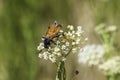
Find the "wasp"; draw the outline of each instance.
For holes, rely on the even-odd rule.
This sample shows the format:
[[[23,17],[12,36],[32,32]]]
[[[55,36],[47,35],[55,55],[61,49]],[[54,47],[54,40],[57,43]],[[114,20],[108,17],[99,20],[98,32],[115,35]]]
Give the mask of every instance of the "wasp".
[[[57,24],[56,20],[55,22],[51,24],[48,28],[48,29],[44,38],[44,48],[48,48],[48,47],[51,43],[52,41],[53,43],[53,39],[58,36],[59,36],[58,33],[59,33],[62,26],[61,24]]]

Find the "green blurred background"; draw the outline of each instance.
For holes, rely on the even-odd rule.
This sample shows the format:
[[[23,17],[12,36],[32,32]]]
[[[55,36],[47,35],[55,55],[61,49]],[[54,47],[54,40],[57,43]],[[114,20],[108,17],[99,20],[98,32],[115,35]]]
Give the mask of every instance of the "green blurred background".
[[[64,28],[65,27],[70,24],[74,26],[76,26],[81,25],[85,31],[86,35],[89,38],[88,43],[100,43],[99,39],[94,31],[95,26],[99,24],[104,23],[110,25],[116,25],[118,30],[116,35],[115,38],[115,46],[118,51],[120,51],[120,40],[119,36],[120,32],[119,30],[120,22],[120,0],[0,0],[0,80],[53,80],[55,77],[56,67],[51,62],[40,59],[38,57],[37,49],[36,49],[38,45],[41,40],[42,35],[45,34],[46,31],[49,24],[56,20],[59,23],[63,24]],[[75,55],[71,54],[68,58],[66,65],[67,69],[68,76],[68,80],[69,80],[73,77],[73,72],[76,68],[77,60],[75,60],[77,55]],[[100,80],[103,80],[106,78],[104,76],[100,74],[101,75],[98,74],[100,77],[104,78]],[[84,69],[91,74],[91,70],[90,70],[86,68]],[[96,78],[94,78],[90,80],[99,80]],[[87,79],[80,79],[83,80],[89,80]]]

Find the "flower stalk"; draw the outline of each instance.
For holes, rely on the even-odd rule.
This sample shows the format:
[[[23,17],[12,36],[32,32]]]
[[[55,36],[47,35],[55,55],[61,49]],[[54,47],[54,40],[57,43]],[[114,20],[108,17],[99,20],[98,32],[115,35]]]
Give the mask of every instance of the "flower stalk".
[[[60,61],[57,66],[57,67],[56,80],[66,80],[66,74],[65,65],[64,61]]]

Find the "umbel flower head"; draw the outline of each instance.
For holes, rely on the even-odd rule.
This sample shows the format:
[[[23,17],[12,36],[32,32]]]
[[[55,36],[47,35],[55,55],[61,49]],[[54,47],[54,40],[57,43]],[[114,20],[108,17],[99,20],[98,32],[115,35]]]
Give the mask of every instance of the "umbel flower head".
[[[107,60],[107,61],[100,65],[99,64],[99,69],[102,70],[105,75],[109,75],[109,76],[113,75],[120,74],[120,56],[116,56],[112,57],[112,58]]]
[[[78,59],[79,63],[88,64],[88,66],[97,65],[101,64],[104,60],[103,57],[105,54],[105,49],[103,45],[99,45],[94,44],[90,45],[86,45],[85,47],[83,47],[82,51],[80,51],[80,53],[78,55]]]
[[[79,49],[81,48],[77,46],[80,44],[81,44],[82,41],[81,40],[83,31],[81,26],[78,26],[76,30],[74,28],[72,25],[68,25],[66,31],[60,30],[58,34],[59,35],[58,37],[54,37],[52,40],[52,41],[48,47],[49,48],[45,48],[44,45],[44,38],[43,40],[42,38],[43,42],[39,43],[39,47],[38,45],[37,49],[39,52],[39,58],[43,58],[43,59],[52,61],[53,63],[61,61],[65,61],[67,56],[69,55],[71,51],[74,53]]]

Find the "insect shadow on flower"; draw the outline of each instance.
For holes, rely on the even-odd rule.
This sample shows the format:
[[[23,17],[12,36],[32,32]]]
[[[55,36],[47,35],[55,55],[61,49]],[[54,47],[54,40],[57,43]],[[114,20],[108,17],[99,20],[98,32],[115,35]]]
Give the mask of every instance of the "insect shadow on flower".
[[[44,40],[44,48],[48,48],[52,42],[53,43],[56,44],[53,40],[55,37],[58,37],[62,34],[59,34],[60,30],[62,26],[61,24],[57,24],[57,22],[55,20],[54,23],[49,26],[45,36],[44,38],[43,36]]]

